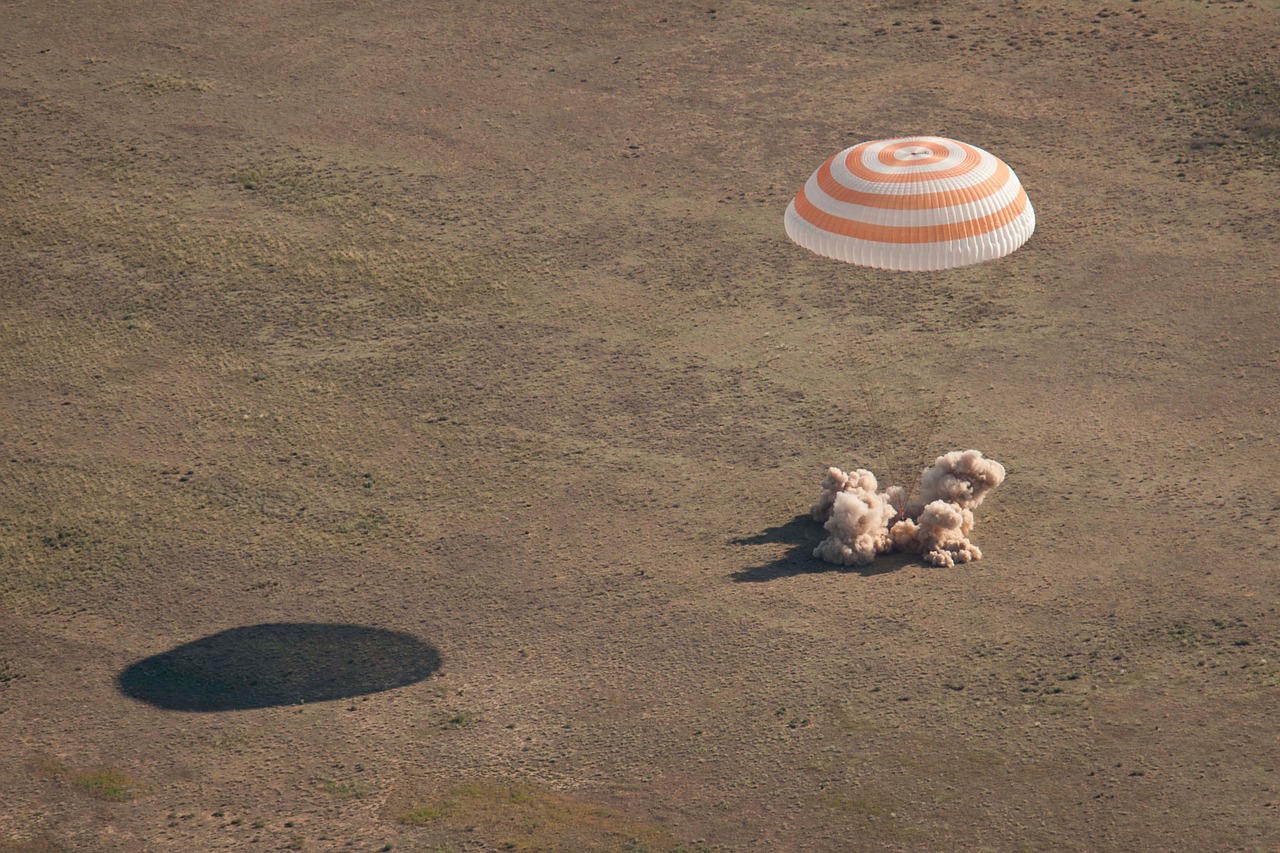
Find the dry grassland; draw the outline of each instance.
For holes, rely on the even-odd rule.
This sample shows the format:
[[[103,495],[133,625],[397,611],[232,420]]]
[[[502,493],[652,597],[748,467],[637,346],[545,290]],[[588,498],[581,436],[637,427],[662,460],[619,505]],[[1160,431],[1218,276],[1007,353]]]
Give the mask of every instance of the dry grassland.
[[[7,0],[0,20],[0,850],[1273,850],[1280,847],[1280,582],[1280,431],[1280,8],[1272,1],[1127,0],[1121,4],[662,3],[271,0],[252,4]],[[824,261],[787,242],[780,220],[788,199],[828,154],[861,140],[920,132],[956,137],[995,152],[1017,171],[1039,214],[1036,236],[1006,260],[939,274],[892,274]],[[827,465],[870,467],[886,483],[910,483],[939,452],[970,446],[1005,463],[1010,476],[977,512],[982,562],[940,571],[899,555],[854,572],[812,559],[822,529],[803,517]],[[390,635],[417,637],[437,660],[396,661]],[[267,648],[245,638],[298,629],[313,640]],[[324,629],[360,640],[350,660],[324,645]]]

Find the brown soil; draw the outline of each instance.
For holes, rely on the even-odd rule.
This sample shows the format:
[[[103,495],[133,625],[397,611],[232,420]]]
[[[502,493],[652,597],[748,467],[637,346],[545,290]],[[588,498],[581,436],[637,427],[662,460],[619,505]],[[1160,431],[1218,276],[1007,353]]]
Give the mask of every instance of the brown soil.
[[[145,2],[15,0],[0,13],[0,850],[1280,850],[1277,407],[1280,403],[1280,11],[1274,2],[1131,0],[1118,4],[722,3]],[[916,133],[947,135],[990,149],[1016,169],[1038,211],[1038,233],[1003,261],[939,274],[892,274],[826,261],[787,242],[784,205],[824,157],[859,140]],[[982,562],[942,571],[896,556],[861,572],[810,558],[822,530],[803,517],[827,465],[871,467],[885,483],[909,483],[938,452],[972,446],[1005,463],[1010,476],[977,513]],[[232,674],[212,700],[178,667],[202,654]]]

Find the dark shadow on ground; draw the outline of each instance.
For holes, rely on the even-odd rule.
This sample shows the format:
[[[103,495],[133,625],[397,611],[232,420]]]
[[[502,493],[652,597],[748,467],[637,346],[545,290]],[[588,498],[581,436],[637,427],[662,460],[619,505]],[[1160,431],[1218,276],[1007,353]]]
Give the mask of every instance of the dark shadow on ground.
[[[731,573],[730,577],[737,582],[762,582],[801,574],[831,572],[839,572],[870,576],[888,573],[919,562],[913,556],[898,554],[880,555],[871,565],[847,567],[827,562],[813,556],[813,551],[827,535],[821,524],[804,513],[782,525],[770,528],[758,535],[732,540],[735,545],[787,544],[791,546],[782,556],[768,563],[750,567]]]
[[[183,645],[127,666],[117,677],[117,686],[125,695],[163,709],[205,712],[252,709],[348,698],[412,684],[430,677],[442,663],[437,649],[406,633],[346,624],[286,623],[247,626],[230,629]]]

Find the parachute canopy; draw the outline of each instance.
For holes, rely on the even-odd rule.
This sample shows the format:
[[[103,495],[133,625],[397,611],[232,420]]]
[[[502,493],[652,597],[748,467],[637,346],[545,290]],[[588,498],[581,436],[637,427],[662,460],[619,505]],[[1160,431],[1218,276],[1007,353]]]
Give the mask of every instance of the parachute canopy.
[[[922,136],[864,142],[833,155],[812,175],[787,208],[784,221],[787,234],[794,242],[820,255],[860,265],[895,270],[923,271],[947,269],[1002,257],[1016,250],[1031,236],[1035,225],[1034,210],[1017,176],[1003,161],[980,148],[947,138]]]

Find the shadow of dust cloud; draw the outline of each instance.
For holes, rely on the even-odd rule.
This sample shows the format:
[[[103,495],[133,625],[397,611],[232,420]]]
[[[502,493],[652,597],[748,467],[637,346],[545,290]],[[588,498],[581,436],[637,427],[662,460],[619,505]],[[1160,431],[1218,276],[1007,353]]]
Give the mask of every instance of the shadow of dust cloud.
[[[126,695],[159,708],[182,711],[209,712],[254,709],[349,698],[374,693],[419,682],[439,670],[441,660],[436,648],[408,634],[349,624],[283,623],[235,627],[128,665],[117,677],[118,688]]]
[[[735,582],[767,582],[798,575],[836,572],[867,577],[894,572],[920,561],[911,555],[891,554],[878,557],[876,562],[862,566],[847,566],[826,562],[814,556],[813,551],[827,534],[822,524],[806,513],[797,516],[784,524],[772,527],[757,535],[733,540],[733,544],[746,546],[783,544],[789,546],[784,554],[767,563],[748,567],[733,572],[729,575]]]

